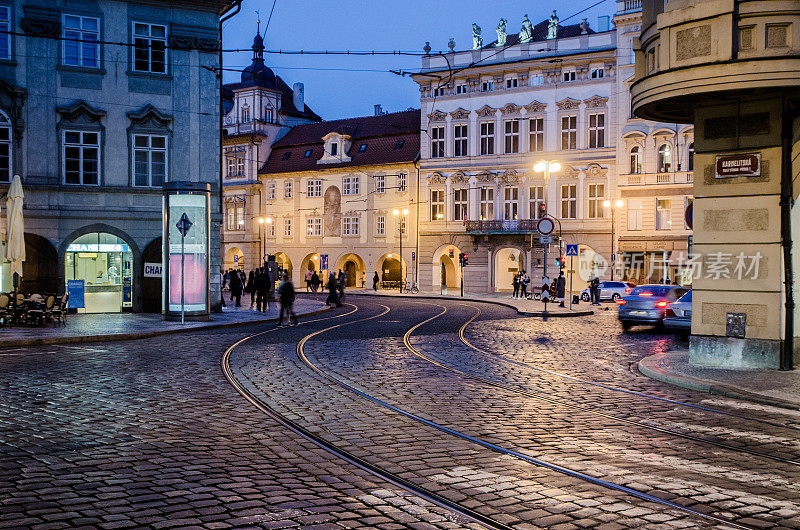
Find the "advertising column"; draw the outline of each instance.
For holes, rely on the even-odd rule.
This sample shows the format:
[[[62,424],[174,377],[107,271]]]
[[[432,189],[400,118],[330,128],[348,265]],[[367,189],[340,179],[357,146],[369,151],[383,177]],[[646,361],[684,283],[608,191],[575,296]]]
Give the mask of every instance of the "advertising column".
[[[163,275],[164,313],[164,320],[181,320],[182,315],[188,320],[208,320],[210,304],[209,293],[209,281],[210,185],[205,183],[183,182],[169,182],[164,185],[163,231],[164,251]]]

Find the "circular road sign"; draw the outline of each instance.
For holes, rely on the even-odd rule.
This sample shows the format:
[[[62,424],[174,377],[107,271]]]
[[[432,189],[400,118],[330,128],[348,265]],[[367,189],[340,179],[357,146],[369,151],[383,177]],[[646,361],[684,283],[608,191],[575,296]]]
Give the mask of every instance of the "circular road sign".
[[[686,224],[690,230],[693,229],[693,201],[688,204],[688,205],[685,210],[685,220]]]
[[[537,228],[538,232],[542,235],[549,235],[554,231],[555,225],[554,221],[547,217],[543,217],[545,218],[540,219],[537,224]]]

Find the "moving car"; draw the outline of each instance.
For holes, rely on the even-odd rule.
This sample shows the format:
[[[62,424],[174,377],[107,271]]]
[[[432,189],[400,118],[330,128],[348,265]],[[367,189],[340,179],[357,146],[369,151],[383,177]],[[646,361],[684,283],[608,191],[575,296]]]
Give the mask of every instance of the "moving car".
[[[610,300],[615,302],[620,298],[630,293],[635,286],[635,284],[628,282],[606,281],[599,283],[600,291],[600,300]],[[580,296],[582,301],[586,302],[590,302],[590,290],[587,288],[581,292]]]
[[[634,288],[629,295],[623,297],[615,302],[619,305],[618,317],[624,330],[628,330],[634,325],[651,325],[659,328],[663,327],[667,306],[687,293],[688,289],[679,286],[656,284],[652,285],[644,285]]]
[[[675,302],[668,305],[666,311],[664,321],[664,325],[666,329],[673,330],[680,333],[690,333],[691,329],[692,297],[692,291],[690,290]]]

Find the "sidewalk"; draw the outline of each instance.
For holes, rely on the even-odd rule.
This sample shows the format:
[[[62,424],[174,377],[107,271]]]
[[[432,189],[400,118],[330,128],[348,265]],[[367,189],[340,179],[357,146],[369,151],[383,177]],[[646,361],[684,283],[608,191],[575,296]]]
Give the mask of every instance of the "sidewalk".
[[[268,312],[258,312],[245,307],[237,309],[229,307],[221,313],[211,313],[211,321],[201,322],[188,321],[184,324],[172,321],[164,321],[162,315],[149,313],[77,314],[68,315],[67,325],[63,327],[8,327],[0,328],[0,347],[95,342],[136,339],[197,330],[239,326],[275,321],[279,315],[278,303],[274,303]],[[326,310],[323,299],[298,298],[295,304],[295,311],[299,316],[311,314]]]
[[[543,317],[544,303],[540,301],[517,299],[512,298],[510,294],[497,294],[475,295],[466,293],[462,299],[458,290],[444,295],[434,292],[420,292],[416,294],[401,293],[397,290],[379,289],[376,293],[371,289],[348,289],[345,294],[380,296],[388,296],[424,299],[441,299],[488,302],[503,305],[516,310],[520,315]],[[569,303],[565,303],[566,308],[560,308],[557,303],[547,303],[547,316],[552,318],[588,316],[594,314],[595,309],[586,301],[579,304],[573,304],[572,310],[569,309]]]
[[[800,410],[800,370],[786,371],[748,369],[744,370],[703,368],[690,366],[688,349],[680,349],[646,357],[639,361],[639,371],[647,376],[657,380],[678,386],[712,394],[784,408]]]

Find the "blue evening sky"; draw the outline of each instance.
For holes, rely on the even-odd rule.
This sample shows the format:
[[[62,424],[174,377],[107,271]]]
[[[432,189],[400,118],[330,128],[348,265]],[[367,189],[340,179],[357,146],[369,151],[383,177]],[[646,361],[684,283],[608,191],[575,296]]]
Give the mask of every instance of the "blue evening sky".
[[[500,18],[508,20],[508,34],[519,31],[523,16],[527,14],[534,25],[550,16],[553,8],[565,24],[579,23],[583,17],[597,30],[597,16],[614,14],[616,1],[608,0],[567,21],[567,17],[592,5],[599,0],[574,0],[563,5],[559,2],[508,0],[483,1],[445,0],[342,0],[333,2],[320,0],[278,0],[265,39],[266,49],[311,50],[386,50],[421,51],[427,40],[434,50],[446,50],[450,36],[456,40],[456,51],[472,47],[472,22],[481,26],[484,44],[496,40],[496,28]],[[265,62],[291,86],[295,82],[304,82],[306,103],[325,120],[372,115],[374,104],[381,104],[386,111],[394,112],[420,106],[418,86],[412,80],[386,72],[390,69],[414,70],[420,67],[420,57],[383,56],[371,57],[339,56],[300,56],[265,54]],[[272,0],[244,0],[241,11],[223,27],[224,49],[250,48],[256,29],[256,10],[260,10],[263,30],[273,4]],[[253,52],[225,53],[225,68],[243,68],[249,64]],[[238,72],[225,72],[225,82],[238,80]],[[346,71],[337,69],[374,70],[380,71]]]

